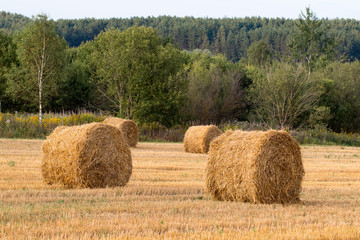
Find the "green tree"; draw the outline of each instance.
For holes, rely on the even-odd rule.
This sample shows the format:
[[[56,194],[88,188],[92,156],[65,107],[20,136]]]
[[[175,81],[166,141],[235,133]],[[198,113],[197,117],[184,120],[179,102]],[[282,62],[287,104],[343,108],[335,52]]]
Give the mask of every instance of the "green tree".
[[[102,33],[97,37],[93,43],[94,50],[91,55],[91,63],[94,67],[96,72],[93,78],[96,82],[98,89],[113,105],[117,107],[117,111],[120,116],[135,119],[141,122],[157,122],[169,126],[175,122],[177,117],[177,112],[183,97],[182,93],[186,87],[186,82],[182,81],[181,73],[187,60],[186,56],[182,53],[170,43],[164,42],[153,28],[139,27],[135,26],[123,31],[112,29]]]
[[[262,68],[266,67],[266,66],[271,64],[272,60],[272,55],[266,43],[262,40],[261,40],[251,44],[249,48],[247,53],[248,59],[248,64],[256,66]]]
[[[9,101],[6,95],[6,75],[8,72],[12,64],[15,64],[17,59],[16,56],[16,47],[13,42],[11,37],[5,34],[0,29],[0,112],[2,112],[2,109],[4,102],[8,103]]]
[[[37,100],[39,115],[39,123],[42,124],[42,115],[44,99],[50,95],[55,93],[56,83],[59,79],[65,62],[65,56],[66,42],[58,36],[55,30],[54,21],[48,19],[47,15],[38,15],[29,26],[22,31],[17,41],[17,52],[20,62],[20,66],[13,69],[13,75],[8,82],[10,92],[14,98],[23,97],[27,97],[31,101]]]
[[[226,41],[226,36],[225,29],[223,25],[221,25],[218,31],[216,39],[214,44],[215,46],[214,52],[215,51],[217,53],[225,53]]]
[[[92,101],[91,102],[92,87],[89,80],[90,78],[90,72],[87,66],[81,61],[76,60],[65,67],[63,77],[59,83],[58,92],[59,93],[55,104],[57,105],[52,108],[58,108],[58,110],[62,110],[69,111],[76,109],[89,108]]]
[[[298,119],[302,114],[312,112],[316,107],[320,97],[323,92],[322,82],[318,80],[319,78],[308,74],[307,69],[300,64],[294,66],[287,63],[280,63],[275,66],[263,74],[248,74],[254,76],[252,85],[249,92],[255,111],[260,119],[274,126],[280,126],[281,128],[290,127],[294,127]]]
[[[200,48],[203,49],[209,49],[209,41],[208,37],[206,33],[203,33],[202,38],[202,42]]]
[[[188,76],[189,86],[187,94],[188,101],[184,108],[184,114],[187,114],[192,121],[197,121],[204,124],[215,123],[220,123],[221,121],[239,119],[243,114],[246,108],[246,105],[244,100],[245,94],[244,89],[246,85],[244,68],[243,70],[239,64],[229,61],[222,55],[212,56],[208,50],[196,50],[190,53],[192,60],[192,64]]]
[[[253,17],[237,18],[208,19],[188,17],[182,18],[165,16],[155,17],[139,17],[118,19],[114,18],[110,19],[91,19],[59,20],[55,22],[56,29],[59,35],[65,38],[71,47],[77,47],[82,43],[91,40],[101,32],[112,27],[123,30],[135,25],[156,28],[161,37],[174,39],[174,43],[182,49],[185,49],[190,51],[198,48],[203,49],[209,49],[217,53],[215,45],[220,48],[221,39],[225,40],[225,47],[220,53],[225,54],[230,60],[237,61],[246,56],[246,51],[251,43],[263,39],[266,41],[274,56],[281,58],[281,55],[286,55],[289,53],[288,44],[289,39],[293,33],[299,34],[299,30],[291,33],[291,29],[297,30],[295,23],[299,23],[299,19],[295,20],[280,18],[272,18],[272,19]],[[359,44],[360,40],[360,35],[358,30],[360,26],[360,21],[353,19],[322,19],[322,26],[325,30],[322,40],[334,34],[339,42],[335,48],[336,58],[342,57],[343,53],[347,54],[347,59],[353,61],[360,58]],[[12,33],[21,29],[27,23],[32,20],[21,15],[0,12],[0,27],[7,33]],[[307,19],[305,10],[305,17],[301,16],[303,20]],[[303,59],[301,61],[305,62],[307,60]],[[296,61],[300,61],[298,57]]]
[[[316,15],[310,8],[306,8],[306,13],[301,12],[300,18],[295,22],[296,31],[292,31],[290,39],[288,46],[291,54],[293,58],[297,61],[304,63],[308,68],[309,73],[316,68],[320,66],[324,66],[328,62],[333,60],[335,55],[335,48],[336,44],[334,38],[326,35],[325,33],[329,28],[324,25],[324,19],[318,19]]]
[[[330,128],[337,132],[346,131],[346,132],[359,131],[360,129],[360,61],[355,61],[353,62],[345,62],[347,63],[336,62],[329,64],[325,70],[325,77],[328,79],[325,86],[326,91],[321,97],[320,105],[330,108],[331,114],[333,117],[329,120],[328,124]]]

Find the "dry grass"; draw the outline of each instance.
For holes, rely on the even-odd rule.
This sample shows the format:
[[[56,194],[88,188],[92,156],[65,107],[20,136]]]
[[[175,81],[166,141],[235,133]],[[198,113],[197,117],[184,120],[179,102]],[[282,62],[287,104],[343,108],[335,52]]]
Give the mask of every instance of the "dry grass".
[[[350,147],[332,147],[302,146],[302,153],[304,161],[305,175],[301,197],[302,203],[293,205],[258,205],[246,203],[213,201],[204,193],[206,160],[206,155],[185,153],[182,144],[139,143],[137,148],[132,148],[133,160],[133,174],[128,185],[122,188],[62,190],[44,184],[41,177],[41,154],[40,147],[43,141],[37,140],[14,140],[0,139],[0,239],[87,239],[91,238],[102,239],[156,239],[160,238],[173,239],[235,239],[243,238],[268,239],[360,239],[360,148]]]

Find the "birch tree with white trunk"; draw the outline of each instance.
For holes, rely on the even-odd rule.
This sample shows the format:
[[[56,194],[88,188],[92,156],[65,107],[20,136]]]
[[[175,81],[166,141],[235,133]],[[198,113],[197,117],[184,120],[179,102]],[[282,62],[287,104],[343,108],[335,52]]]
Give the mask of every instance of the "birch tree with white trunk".
[[[66,44],[66,41],[58,36],[55,30],[54,21],[48,19],[47,15],[38,15],[29,26],[22,31],[18,43],[18,54],[21,67],[26,71],[26,76],[21,79],[27,82],[22,87],[26,86],[34,93],[36,88],[38,107],[39,113],[39,124],[42,124],[43,102],[49,88],[45,88],[45,85],[52,85],[60,77],[61,71],[64,65]],[[21,84],[21,82],[17,82],[17,84]]]

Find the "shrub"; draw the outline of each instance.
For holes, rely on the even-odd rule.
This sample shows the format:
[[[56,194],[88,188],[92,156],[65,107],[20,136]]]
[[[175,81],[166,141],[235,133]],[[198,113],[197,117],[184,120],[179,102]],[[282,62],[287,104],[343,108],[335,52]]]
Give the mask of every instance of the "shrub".
[[[106,116],[100,113],[98,114],[84,112],[82,113],[61,113],[63,114],[48,113],[43,115],[43,122],[41,126],[39,123],[39,119],[37,114],[33,114],[19,113],[12,114],[8,113],[4,114],[0,113],[0,137],[5,138],[44,138],[52,132],[55,127],[60,126],[69,126],[80,125],[88,123],[96,122],[100,122],[104,120]]]

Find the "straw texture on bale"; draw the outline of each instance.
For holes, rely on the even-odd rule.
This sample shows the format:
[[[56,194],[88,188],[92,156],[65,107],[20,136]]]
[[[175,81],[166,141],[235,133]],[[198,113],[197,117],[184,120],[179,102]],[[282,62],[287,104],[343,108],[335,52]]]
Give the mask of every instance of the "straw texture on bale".
[[[47,184],[58,184],[68,188],[95,188],[123,186],[129,181],[132,171],[132,162],[131,153],[127,144],[120,131],[115,127],[100,123],[93,123],[80,126],[68,127],[58,127],[48,136],[46,141],[42,144],[42,164],[41,168],[43,179]]]
[[[223,133],[221,131],[217,126],[213,125],[209,125],[205,126],[203,125],[199,125],[201,126],[193,126],[188,129],[185,134],[184,139],[184,147],[186,152],[195,153],[206,153],[208,152],[211,141]]]
[[[300,201],[299,196],[301,192],[301,185],[304,174],[300,148],[297,142],[285,131],[279,131],[271,130],[266,132],[258,131],[251,132],[239,131],[228,131],[213,141],[210,147],[208,158],[206,181],[206,188],[213,198],[217,200],[222,200],[248,202],[257,203],[295,203]]]
[[[51,134],[54,135],[55,135],[59,132],[60,132],[65,129],[69,128],[69,126],[59,126],[57,127],[53,130]]]
[[[135,147],[138,141],[139,137],[139,130],[137,125],[134,121],[125,119],[122,119],[114,117],[109,117],[104,120],[103,123],[117,127],[121,131],[125,138],[125,139],[129,146],[134,147]]]

